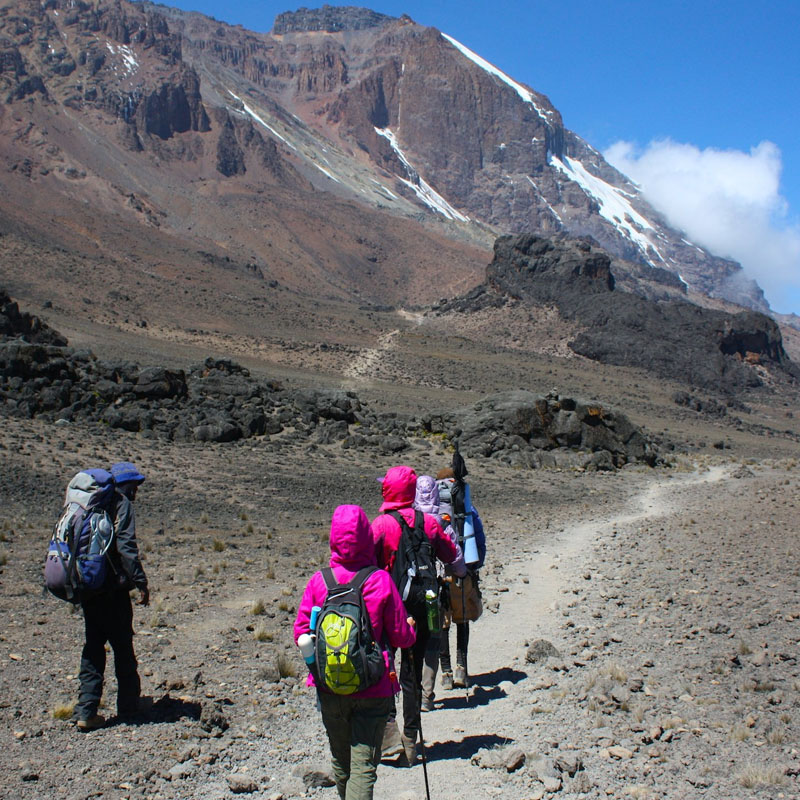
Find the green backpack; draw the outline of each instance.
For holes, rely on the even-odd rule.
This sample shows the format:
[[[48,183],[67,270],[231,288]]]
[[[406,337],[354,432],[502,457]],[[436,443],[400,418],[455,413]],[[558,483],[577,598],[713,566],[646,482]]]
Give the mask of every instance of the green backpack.
[[[336,694],[349,695],[367,688],[377,683],[384,674],[386,666],[383,650],[375,639],[371,621],[365,605],[362,590],[365,581],[378,567],[370,566],[362,569],[346,584],[338,584],[330,567],[321,570],[328,592],[317,619],[315,631],[316,639],[315,661],[317,674],[323,686]]]

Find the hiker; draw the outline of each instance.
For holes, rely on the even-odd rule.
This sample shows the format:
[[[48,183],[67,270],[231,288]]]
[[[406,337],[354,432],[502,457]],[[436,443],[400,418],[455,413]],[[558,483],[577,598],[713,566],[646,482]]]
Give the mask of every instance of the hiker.
[[[129,591],[135,587],[138,591],[137,604],[145,606],[149,604],[148,582],[140,560],[135,530],[135,513],[132,505],[139,487],[145,478],[131,462],[114,463],[110,470],[116,489],[108,509],[114,528],[114,541],[107,554],[112,568],[108,572],[103,587],[99,592],[81,598],[85,627],[85,641],[81,657],[79,698],[75,711],[78,730],[90,731],[102,726],[106,721],[97,712],[102,694],[106,657],[105,644],[109,643],[114,653],[115,672],[118,684],[117,717],[124,718],[135,714],[139,709],[140,684],[133,644],[133,611]]]
[[[451,581],[455,570],[459,574],[464,574],[465,567],[463,556],[454,530],[450,524],[449,518],[445,519],[441,516],[438,485],[434,477],[422,474],[417,481],[414,508],[436,517],[446,534],[457,548],[458,556],[453,565],[446,565],[440,560],[436,559],[436,568],[439,585],[439,616],[441,623],[449,612],[448,589],[448,577]],[[426,712],[433,710],[435,694],[435,682],[440,658],[441,635],[447,635],[443,623],[436,634],[431,633],[425,652],[422,674],[422,686],[421,711]]]
[[[482,522],[475,507],[470,503],[476,543],[476,560],[468,562],[465,576],[449,581],[443,602],[449,608],[445,612],[442,626],[440,657],[442,673],[441,678],[442,688],[469,688],[468,658],[469,622],[478,620],[482,612],[478,570],[483,566],[486,555],[486,542]],[[452,505],[453,489],[456,481],[453,469],[448,467],[439,471],[436,476],[440,503],[440,512],[445,520],[455,521],[455,517]],[[452,668],[449,638],[450,622],[456,623],[456,667]]]
[[[387,719],[394,706],[393,696],[399,690],[390,653],[384,649],[385,668],[377,683],[365,689],[348,694],[337,694],[327,688],[323,679],[309,675],[308,685],[316,685],[324,725],[328,736],[337,789],[341,800],[370,800],[373,796],[373,790],[381,757],[381,744]],[[336,581],[341,585],[350,582],[365,568],[374,567],[363,582],[362,595],[376,641],[395,648],[409,647],[415,641],[415,632],[391,577],[377,568],[368,517],[361,507],[354,505],[340,505],[333,513],[330,531],[330,568]],[[312,609],[325,606],[328,590],[323,571],[318,571],[310,579],[303,594],[294,626],[294,637],[297,644],[302,636],[310,632]]]
[[[403,734],[399,734],[395,719],[390,719],[384,741],[384,755],[392,755],[401,745],[410,766],[416,761],[416,745],[420,735],[421,722],[420,717],[422,686],[422,671],[429,635],[424,598],[420,603],[418,587],[406,586],[407,576],[403,571],[407,567],[402,562],[407,559],[412,538],[419,543],[414,552],[419,559],[418,573],[427,575],[428,584],[434,592],[438,591],[434,562],[437,557],[445,564],[451,564],[458,575],[458,550],[434,516],[413,509],[416,492],[417,476],[411,466],[399,465],[388,469],[382,481],[383,502],[380,508],[381,513],[373,520],[371,527],[378,565],[390,572],[403,597],[404,593],[411,592],[404,603],[409,614],[415,618],[417,636],[413,647],[401,651],[400,683],[403,701]]]

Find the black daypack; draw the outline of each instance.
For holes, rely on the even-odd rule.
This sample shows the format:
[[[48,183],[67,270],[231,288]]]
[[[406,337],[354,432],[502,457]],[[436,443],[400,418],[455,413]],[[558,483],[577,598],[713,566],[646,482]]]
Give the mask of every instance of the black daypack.
[[[367,578],[378,569],[375,565],[361,569],[347,584],[338,584],[331,568],[321,570],[328,592],[317,618],[315,633],[315,659],[316,675],[324,686],[336,694],[347,695],[367,688],[378,682],[385,672],[386,664],[383,651],[375,637],[371,621],[364,601],[362,588]]]
[[[424,529],[424,513],[416,509],[414,528],[410,527],[402,515],[396,511],[384,512],[396,519],[401,527],[401,534],[391,573],[407,611],[419,621],[426,619],[426,591],[432,591],[437,597],[439,591],[433,546]]]

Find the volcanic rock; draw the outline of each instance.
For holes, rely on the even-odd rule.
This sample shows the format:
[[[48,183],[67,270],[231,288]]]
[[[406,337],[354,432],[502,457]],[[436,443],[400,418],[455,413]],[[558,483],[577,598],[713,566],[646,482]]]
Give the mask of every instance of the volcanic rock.
[[[704,388],[728,393],[763,384],[755,366],[762,365],[797,379],[800,372],[784,352],[780,331],[774,320],[757,312],[725,313],[678,300],[659,302],[616,289],[611,257],[587,239],[571,239],[562,235],[551,237],[527,235],[499,237],[495,243],[494,259],[487,267],[484,293],[471,292],[476,310],[487,306],[486,293],[536,305],[555,305],[564,318],[578,324],[582,330],[568,345],[574,352],[602,363],[643,368],[661,376]]]

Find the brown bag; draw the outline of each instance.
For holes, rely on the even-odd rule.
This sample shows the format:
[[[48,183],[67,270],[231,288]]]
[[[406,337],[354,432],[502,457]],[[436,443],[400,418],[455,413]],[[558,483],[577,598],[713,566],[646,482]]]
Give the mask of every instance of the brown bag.
[[[452,612],[452,621],[456,623],[467,621],[475,621],[482,615],[482,608],[481,595],[476,582],[469,572],[463,579],[463,589],[454,581],[450,586],[450,601]],[[466,618],[464,612],[464,604],[466,608]],[[462,606],[462,593],[464,602]]]

